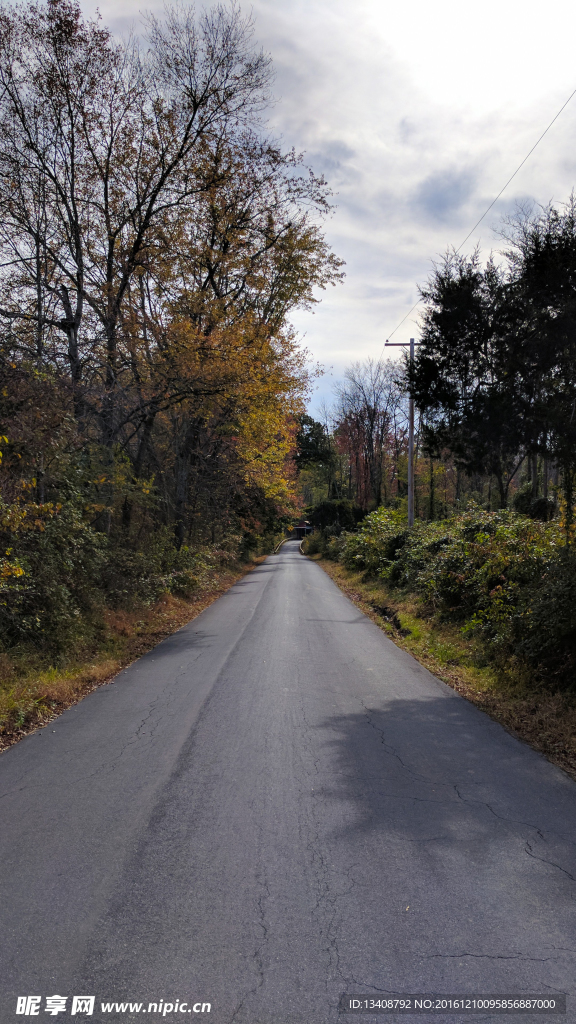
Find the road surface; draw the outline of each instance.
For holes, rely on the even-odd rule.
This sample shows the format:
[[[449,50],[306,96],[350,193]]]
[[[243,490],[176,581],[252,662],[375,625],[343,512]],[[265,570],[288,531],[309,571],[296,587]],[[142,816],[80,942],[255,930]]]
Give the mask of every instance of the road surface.
[[[339,995],[402,993],[569,993],[567,1017],[526,1018],[576,1021],[576,783],[444,685],[393,643],[342,594],[319,566],[301,557],[296,542],[287,544],[188,625],[51,724],[0,757],[0,961],[3,966],[1,1023],[28,1020],[15,1012],[19,995],[42,996],[37,1015],[41,1020],[88,1020],[88,1014],[71,1016],[72,996],[95,996],[94,1021],[210,1020],[215,1024],[330,1024],[337,1021]],[[503,1016],[368,1016],[359,1021],[503,1020]],[[101,1003],[142,1002],[143,1010],[102,1012]],[[66,1012],[47,1015],[45,997],[66,996]],[[161,1014],[178,1000],[186,1010]]]

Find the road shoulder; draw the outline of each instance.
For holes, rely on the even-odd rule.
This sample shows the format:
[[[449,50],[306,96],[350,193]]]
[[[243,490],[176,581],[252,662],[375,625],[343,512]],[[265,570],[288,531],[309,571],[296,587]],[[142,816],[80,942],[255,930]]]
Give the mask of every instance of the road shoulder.
[[[527,693],[509,692],[489,667],[475,664],[475,659],[467,654],[471,646],[462,642],[455,627],[441,627],[420,615],[414,602],[400,600],[389,592],[379,580],[366,580],[363,574],[351,572],[338,563],[317,556],[309,559],[316,562],[360,610],[388,635],[395,644],[409,653],[437,677],[502,725],[513,735],[527,743],[576,780],[576,705],[563,693]]]
[[[49,668],[5,679],[0,689],[0,753],[57,718],[65,711],[95,690],[110,683],[117,674],[194,619],[267,557],[261,556],[246,564],[237,564],[223,572],[215,573],[207,585],[191,598],[186,599],[165,593],[155,604],[144,610],[105,612],[107,645],[91,657],[72,662],[61,668]]]

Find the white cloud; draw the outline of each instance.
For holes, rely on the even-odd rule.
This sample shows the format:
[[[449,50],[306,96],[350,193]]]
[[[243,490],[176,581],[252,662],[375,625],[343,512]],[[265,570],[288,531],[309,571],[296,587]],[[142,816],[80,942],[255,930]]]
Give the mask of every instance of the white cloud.
[[[284,146],[306,151],[306,161],[325,175],[337,193],[337,210],[325,226],[329,242],[347,264],[345,286],[325,292],[315,313],[299,313],[293,318],[313,355],[338,375],[349,360],[380,354],[385,339],[417,299],[417,282],[424,282],[434,257],[451,245],[459,245],[576,85],[573,52],[576,24],[576,8],[562,0],[549,0],[544,9],[533,0],[486,0],[479,6],[456,0],[408,0],[404,4],[385,0],[252,0],[257,39],[275,60],[277,102],[270,115],[273,131],[283,136]],[[576,96],[467,245],[469,251],[478,240],[486,251],[499,243],[490,229],[517,198],[531,197],[540,202],[565,199],[576,180]],[[100,5],[104,20],[120,31],[139,15],[136,0],[107,0]],[[404,340],[416,332],[415,313],[398,332],[394,340]],[[319,397],[331,389],[329,374],[322,381]]]

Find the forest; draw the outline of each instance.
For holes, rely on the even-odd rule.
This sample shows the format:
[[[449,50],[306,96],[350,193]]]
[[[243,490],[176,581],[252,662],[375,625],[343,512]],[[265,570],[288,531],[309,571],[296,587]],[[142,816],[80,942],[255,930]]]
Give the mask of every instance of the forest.
[[[235,6],[217,6],[197,16],[191,7],[168,10],[162,19],[148,18],[141,38],[118,42],[99,20],[86,20],[73,0],[3,7],[0,13],[0,311],[1,559],[0,642],[7,658],[41,651],[52,660],[97,643],[103,609],[148,605],[164,593],[189,595],[209,571],[269,550],[300,507],[291,449],[313,374],[290,326],[289,312],[316,302],[314,293],[342,279],[341,262],[326,245],[320,225],[330,206],[329,187],[292,152],[284,152],[267,131],[265,118],[273,72],[270,59],[253,44],[251,21]]]

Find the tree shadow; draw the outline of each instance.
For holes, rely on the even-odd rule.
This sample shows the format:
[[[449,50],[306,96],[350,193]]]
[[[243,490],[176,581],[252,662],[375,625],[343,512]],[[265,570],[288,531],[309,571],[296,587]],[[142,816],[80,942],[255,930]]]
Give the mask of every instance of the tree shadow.
[[[362,712],[329,717],[321,724],[338,765],[337,784],[331,791],[333,798],[352,801],[358,814],[353,828],[399,828],[401,833],[417,838],[424,824],[448,835],[465,821],[475,821],[475,831],[499,822],[517,822],[576,841],[576,783],[465,700],[452,696],[394,699],[382,704],[378,697],[364,699]],[[402,799],[422,805],[414,809],[408,822],[405,812],[393,810]],[[573,849],[573,868],[576,877],[576,844]]]

